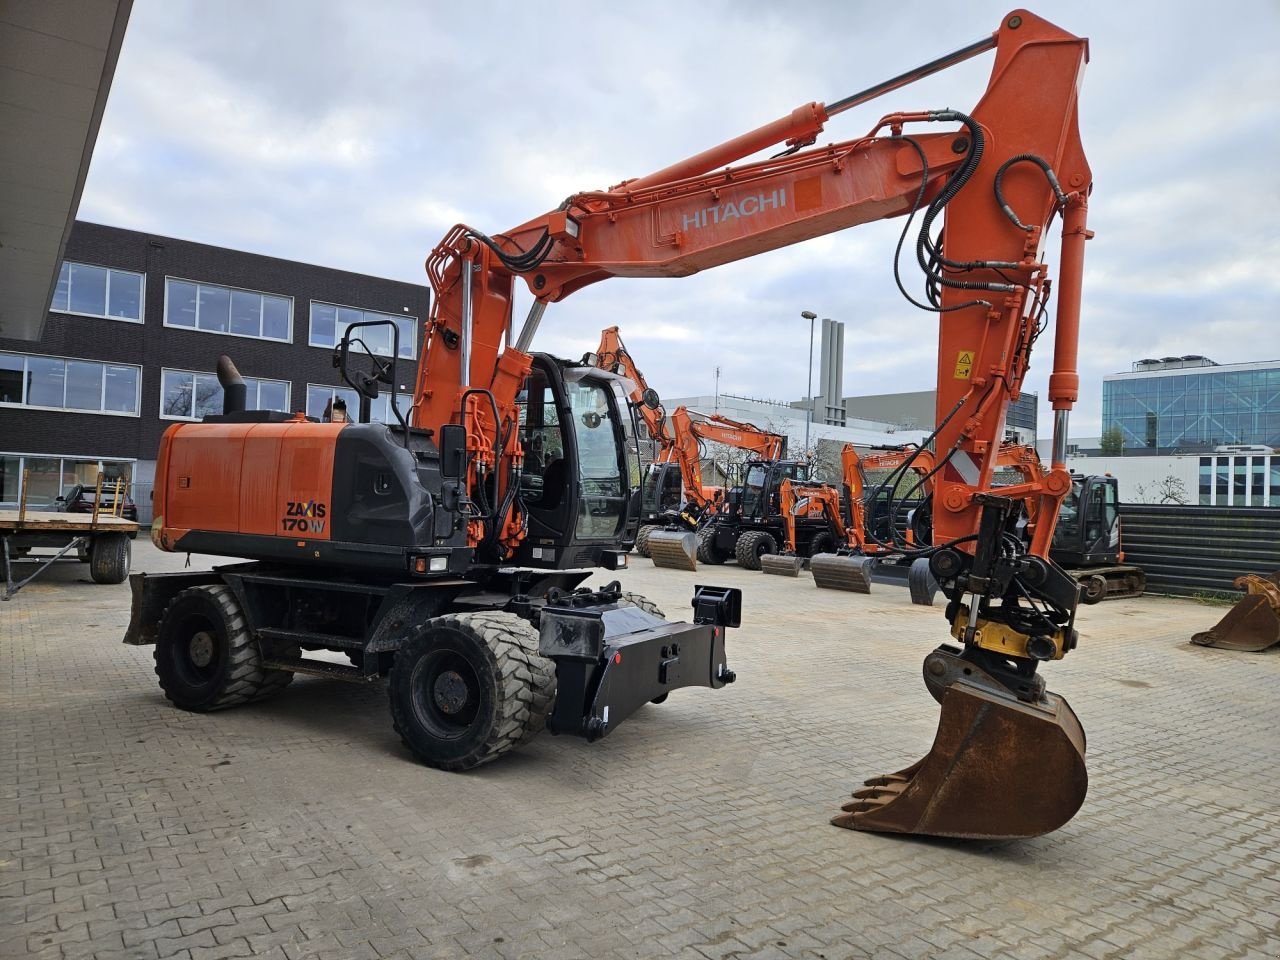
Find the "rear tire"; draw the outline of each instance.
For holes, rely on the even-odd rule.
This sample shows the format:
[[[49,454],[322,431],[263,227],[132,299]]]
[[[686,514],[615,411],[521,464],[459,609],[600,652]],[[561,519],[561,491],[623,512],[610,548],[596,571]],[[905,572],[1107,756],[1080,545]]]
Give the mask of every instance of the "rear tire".
[[[757,571],[761,569],[760,557],[765,554],[777,554],[777,543],[772,535],[764,531],[751,531],[740,536],[736,545],[735,553],[738,564],[743,568]]]
[[[537,655],[538,631],[515,615],[497,611],[442,616],[424,622],[399,651],[391,671],[388,692],[394,728],[410,751],[422,762],[436,768],[453,771],[469,770],[491,761],[531,739],[544,728],[555,690],[554,663]]]
[[[118,584],[124,582],[130,572],[131,544],[126,534],[118,533],[96,535],[93,539],[89,551],[90,572],[93,582],[101,584]]]
[[[222,583],[192,587],[177,594],[161,616],[154,655],[156,673],[166,698],[181,709],[197,712],[209,712],[263,697],[282,690],[294,677],[291,671],[267,669],[262,666],[259,650],[232,590]]]
[[[650,558],[649,543],[649,537],[654,530],[661,529],[657,525],[649,524],[645,524],[640,527],[635,540],[635,550],[641,557]]]
[[[717,565],[723,564],[729,557],[716,546],[716,531],[713,524],[708,524],[700,529],[697,534],[697,562]]]

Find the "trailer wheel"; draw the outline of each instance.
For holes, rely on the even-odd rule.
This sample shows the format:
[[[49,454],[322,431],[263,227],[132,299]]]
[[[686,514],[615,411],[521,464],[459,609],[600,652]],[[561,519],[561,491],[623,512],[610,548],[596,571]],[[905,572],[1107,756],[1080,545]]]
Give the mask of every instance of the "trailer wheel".
[[[649,536],[655,529],[660,529],[657,525],[649,524],[645,524],[640,527],[635,541],[635,550],[641,556],[646,558],[650,557],[649,544]]]
[[[716,546],[716,530],[714,524],[708,524],[700,529],[697,534],[697,558],[698,562],[717,565],[723,564],[730,557]]]
[[[130,571],[131,545],[127,535],[119,533],[111,533],[95,536],[90,547],[90,572],[93,582],[101,584],[119,584],[126,580]]]
[[[555,689],[554,663],[537,655],[537,630],[515,615],[494,611],[436,617],[423,623],[398,652],[390,674],[388,692],[394,728],[410,751],[423,763],[443,770],[464,771],[491,761],[532,738],[544,727]]]
[[[764,531],[751,531],[739,537],[735,550],[737,562],[743,568],[757,571],[761,569],[760,556],[777,553],[777,543],[772,535]]]
[[[231,706],[275,692],[290,681],[292,672],[263,669],[258,648],[233,592],[224,584],[194,586],[178,593],[164,611],[159,626],[155,651],[155,670],[165,697],[182,710],[206,712]]]
[[[1082,581],[1082,591],[1081,600],[1086,604],[1096,604],[1102,601],[1107,595],[1107,583],[1105,577],[1098,575],[1091,575]]]

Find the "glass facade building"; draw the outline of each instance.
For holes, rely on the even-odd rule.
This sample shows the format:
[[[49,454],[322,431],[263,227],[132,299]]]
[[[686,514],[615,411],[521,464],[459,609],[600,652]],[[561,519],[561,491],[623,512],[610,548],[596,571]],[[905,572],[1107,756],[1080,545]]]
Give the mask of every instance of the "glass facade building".
[[[1164,453],[1210,451],[1225,445],[1255,445],[1280,448],[1280,361],[1219,365],[1198,356],[1138,362],[1133,372],[1103,378],[1102,426],[1104,434],[1118,426],[1125,450],[1146,449]]]

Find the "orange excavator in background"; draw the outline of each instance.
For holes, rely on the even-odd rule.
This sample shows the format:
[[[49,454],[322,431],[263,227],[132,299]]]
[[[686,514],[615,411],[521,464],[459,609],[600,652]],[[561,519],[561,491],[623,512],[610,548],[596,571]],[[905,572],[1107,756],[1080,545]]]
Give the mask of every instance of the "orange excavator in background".
[[[734,678],[725,658],[725,627],[737,624],[741,597],[733,590],[702,587],[694,596],[694,623],[669,623],[614,583],[596,590],[582,586],[592,567],[622,566],[638,441],[623,379],[595,367],[529,351],[545,308],[608,277],[678,277],[868,222],[904,217],[903,242],[925,279],[915,305],[940,317],[932,544],[918,549],[946,596],[950,638],[926,656],[923,677],[942,708],[934,746],[919,763],[867,782],[832,822],[855,829],[975,838],[1023,837],[1055,829],[1076,814],[1086,792],[1084,732],[1064,698],[1047,692],[1039,669],[1074,650],[1078,585],[1047,558],[1059,504],[1072,488],[1065,462],[1068,412],[1076,399],[1078,330],[1091,175],[1077,130],[1077,98],[1089,44],[1024,10],[1016,10],[989,36],[833,104],[816,103],[650,175],[570,196],[550,211],[497,234],[459,224],[433,249],[426,265],[434,295],[411,411],[391,427],[369,422],[368,403],[396,379],[394,363],[361,345],[371,321],[351,325],[336,351],[337,367],[362,397],[358,424],[319,423],[244,409],[245,387],[223,363],[224,415],[167,429],[157,459],[152,537],[161,549],[251,559],[216,571],[136,576],[128,643],[156,643],[156,666],[165,695],[187,710],[215,709],[274,693],[297,671],[339,673],[301,651],[358,650],[362,666],[340,676],[361,683],[388,672],[393,724],[414,755],[444,769],[468,769],[513,749],[542,726],[596,740],[643,706],[682,686],[720,687]],[[1050,400],[1055,412],[1053,466],[1039,479],[996,490],[991,478],[1009,404],[1019,394],[1049,307],[1048,231],[1062,218]],[[854,139],[814,147],[830,118],[973,56],[995,52],[989,84],[973,108],[890,112]],[[1026,497],[1037,499],[1037,524],[1029,546],[1009,532]],[[525,282],[535,301],[518,333],[512,317],[516,279]],[[846,756],[856,742],[843,735],[831,739],[832,756]]]
[[[701,473],[705,442],[711,442],[752,455],[745,468],[748,472],[753,464],[767,464],[784,470],[797,465],[785,460],[787,440],[785,436],[714,413],[696,421],[683,405],[672,413],[672,425],[676,440],[675,456],[683,479],[684,502],[676,515],[666,517],[664,524],[641,532],[654,566],[674,569],[695,570],[705,539],[700,532],[709,521],[720,522],[720,517],[729,506],[724,489],[703,487]]]

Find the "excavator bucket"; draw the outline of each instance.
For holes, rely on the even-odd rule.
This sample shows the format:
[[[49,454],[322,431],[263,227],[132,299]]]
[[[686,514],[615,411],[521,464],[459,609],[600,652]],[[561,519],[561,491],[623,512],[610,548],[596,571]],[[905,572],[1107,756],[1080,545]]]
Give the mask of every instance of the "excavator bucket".
[[[1075,714],[1063,698],[1046,692],[1038,702],[1026,703],[975,668],[972,676],[955,678],[941,691],[941,714],[934,744],[926,757],[902,771],[868,780],[831,822],[836,826],[863,831],[905,833],[968,839],[996,840],[1026,838],[1048,833],[1069,821],[1082,805],[1087,788],[1084,732]]]
[[[690,531],[668,530],[655,530],[649,535],[648,546],[651,559],[656,567],[693,571],[697,570],[697,544],[696,533]]]
[[[1280,573],[1266,577],[1245,574],[1234,581],[1236,588],[1246,589],[1248,593],[1210,630],[1194,634],[1190,642],[1204,646],[1249,652],[1259,652],[1280,643]]]
[[[867,594],[871,593],[871,570],[875,562],[872,558],[826,553],[821,553],[813,556],[810,561],[810,568],[817,588],[844,590],[852,592]]]
[[[760,556],[761,571],[766,574],[797,578],[804,565],[803,558],[792,555],[766,554]]]

